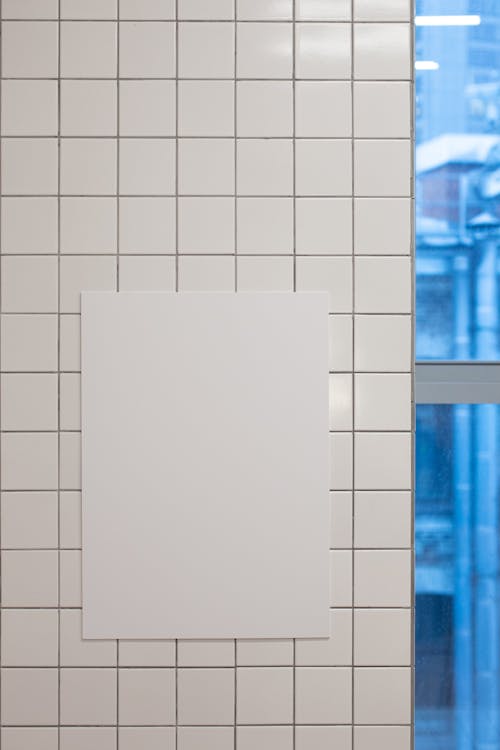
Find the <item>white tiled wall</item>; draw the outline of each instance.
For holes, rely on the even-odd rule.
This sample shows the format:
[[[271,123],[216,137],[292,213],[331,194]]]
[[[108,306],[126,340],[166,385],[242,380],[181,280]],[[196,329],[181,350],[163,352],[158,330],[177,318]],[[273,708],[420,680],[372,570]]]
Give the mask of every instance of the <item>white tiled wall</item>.
[[[322,750],[409,750],[411,740],[411,357],[412,353],[411,208],[411,0],[2,0],[1,344],[2,750]],[[79,294],[80,289],[253,290],[327,289],[331,295],[332,633],[330,641],[82,642],[80,633]]]

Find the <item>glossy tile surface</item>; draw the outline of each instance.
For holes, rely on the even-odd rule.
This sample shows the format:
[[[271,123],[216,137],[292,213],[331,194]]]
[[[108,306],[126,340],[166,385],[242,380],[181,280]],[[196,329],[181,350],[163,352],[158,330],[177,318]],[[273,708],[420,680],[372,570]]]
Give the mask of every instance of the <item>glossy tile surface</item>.
[[[355,750],[410,750],[410,717],[399,703],[411,672],[407,656],[411,534],[411,429],[408,388],[412,367],[412,155],[410,105],[413,96],[412,9],[407,0],[67,0],[1,0],[1,262],[0,379],[4,385],[1,432],[2,472],[0,501],[4,623],[0,657],[3,666],[1,747],[6,750]],[[83,639],[81,628],[81,291],[264,293],[321,290],[329,294],[328,337],[331,396],[326,541],[330,548],[329,626],[326,638],[280,638],[112,640]],[[257,685],[247,692],[246,709],[256,712],[251,724],[238,723],[240,670],[279,672],[312,670],[329,674],[316,706],[314,679],[301,691],[300,710],[314,722],[335,720],[331,701],[340,671],[352,669],[354,657],[357,669],[379,670],[355,691],[352,718],[343,713],[340,723],[299,723],[298,681],[290,693],[281,686],[269,720],[276,720],[284,698],[286,724],[262,723]],[[209,422],[193,411],[193,439],[211,450],[220,415]],[[210,475],[193,462],[192,474],[200,479],[199,503],[211,504]],[[401,578],[393,578],[391,559],[352,560],[354,554],[400,553]],[[163,673],[174,672],[175,712]],[[256,469],[250,464],[243,484],[250,494]],[[208,360],[199,350],[195,370],[204,374]],[[261,514],[258,532],[267,531],[267,511]],[[136,496],[143,503],[149,476]],[[73,679],[58,680],[58,666]],[[123,692],[121,707],[110,695]],[[147,575],[139,588],[148,591]]]

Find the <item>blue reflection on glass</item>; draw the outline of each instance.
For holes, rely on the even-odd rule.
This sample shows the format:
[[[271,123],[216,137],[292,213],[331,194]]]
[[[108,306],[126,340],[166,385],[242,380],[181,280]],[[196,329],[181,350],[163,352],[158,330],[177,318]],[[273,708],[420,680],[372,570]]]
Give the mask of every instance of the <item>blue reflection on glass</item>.
[[[444,16],[436,26],[416,26],[416,139],[417,327],[416,346],[418,359],[492,360],[500,357],[500,333],[498,285],[500,226],[500,2],[496,0],[417,0],[417,16]],[[456,16],[462,16],[464,23],[474,21],[474,25],[455,25]]]
[[[500,406],[490,404],[474,405],[421,405],[417,407],[416,468],[416,519],[415,532],[416,554],[416,750],[498,750],[500,746],[500,612],[499,550]]]

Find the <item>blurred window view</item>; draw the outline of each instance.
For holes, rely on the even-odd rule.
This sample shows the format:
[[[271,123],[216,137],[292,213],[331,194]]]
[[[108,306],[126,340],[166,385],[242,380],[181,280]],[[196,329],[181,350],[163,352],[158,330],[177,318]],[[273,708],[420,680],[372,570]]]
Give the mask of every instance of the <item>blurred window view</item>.
[[[417,306],[416,355],[418,361],[492,363],[500,360],[500,300],[499,296],[500,248],[500,0],[416,0],[416,292]],[[500,460],[500,405],[490,403],[420,404],[416,411],[416,508],[415,531],[416,559],[415,709],[417,750],[500,750],[500,534],[499,511]]]

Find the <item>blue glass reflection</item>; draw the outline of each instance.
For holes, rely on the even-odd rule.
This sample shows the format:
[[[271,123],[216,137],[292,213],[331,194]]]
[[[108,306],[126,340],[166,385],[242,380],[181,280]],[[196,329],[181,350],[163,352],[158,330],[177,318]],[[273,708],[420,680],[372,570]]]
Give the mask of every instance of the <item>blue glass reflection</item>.
[[[498,750],[500,746],[500,598],[499,564],[500,407],[496,405],[421,405],[417,407],[416,466],[416,686],[416,750]]]
[[[500,2],[496,0],[417,0],[417,16],[462,15],[464,23],[480,21],[479,25],[446,25],[446,18],[440,22],[445,25],[416,26],[416,137],[417,327],[416,346],[418,359],[489,360],[500,358],[500,332],[498,287],[500,227]]]

